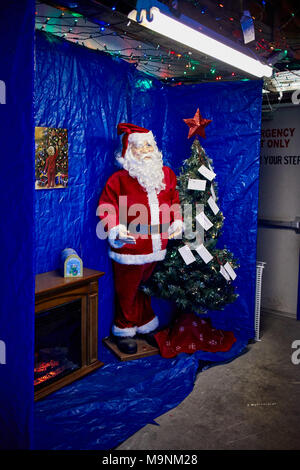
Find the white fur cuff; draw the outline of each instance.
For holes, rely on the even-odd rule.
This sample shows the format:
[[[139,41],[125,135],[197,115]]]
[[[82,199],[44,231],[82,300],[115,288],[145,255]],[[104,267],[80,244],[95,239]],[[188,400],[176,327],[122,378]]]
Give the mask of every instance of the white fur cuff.
[[[161,250],[161,251],[148,254],[142,254],[138,255],[130,254],[123,254],[110,250],[109,253],[109,257],[115,261],[121,264],[132,265],[141,265],[152,262],[156,261],[160,261],[164,259],[166,255],[166,250]]]
[[[126,328],[120,328],[115,325],[113,325],[112,328],[112,333],[114,336],[123,337],[134,337],[136,333],[137,328],[136,327]]]
[[[151,332],[156,329],[159,325],[159,322],[158,317],[155,317],[154,319],[147,323],[139,327],[137,327],[136,332],[142,334],[146,334]]]

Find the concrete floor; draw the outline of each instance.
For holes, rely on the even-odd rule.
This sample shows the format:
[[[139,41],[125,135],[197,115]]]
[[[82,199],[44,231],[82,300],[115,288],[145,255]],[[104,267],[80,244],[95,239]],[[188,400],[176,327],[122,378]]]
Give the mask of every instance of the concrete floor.
[[[300,323],[293,319],[265,313],[261,320],[261,341],[250,344],[248,352],[230,363],[213,367],[200,373],[197,378],[193,391],[180,405],[154,420],[160,425],[147,425],[117,447],[117,450],[204,450],[209,449],[218,450],[225,449],[246,450],[300,450],[300,365],[294,365],[291,360],[291,355],[295,350],[291,348],[292,342],[300,339]]]

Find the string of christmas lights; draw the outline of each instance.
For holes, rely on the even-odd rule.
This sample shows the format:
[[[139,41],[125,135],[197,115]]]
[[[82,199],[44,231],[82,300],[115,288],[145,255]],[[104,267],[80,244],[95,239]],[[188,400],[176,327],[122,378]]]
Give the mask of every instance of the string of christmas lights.
[[[155,47],[141,47],[141,45],[115,49],[108,49],[105,43],[99,42],[98,39],[103,40],[109,36],[116,36],[121,39],[135,41],[134,39],[122,34],[115,32],[107,32],[104,27],[100,27],[100,32],[98,26],[83,25],[79,24],[77,19],[72,17],[61,16],[64,21],[58,23],[52,21],[57,21],[60,17],[52,16],[40,15],[36,14],[37,28],[45,32],[49,29],[51,34],[60,35],[60,37],[74,41],[78,44],[85,45],[85,41],[91,39],[97,43],[106,53],[131,62],[135,62],[142,67],[142,69],[148,73],[155,71],[164,73],[171,77],[170,72],[182,75],[179,70],[182,69],[182,62],[184,62],[187,69],[194,71],[197,66],[201,65],[209,70],[210,66],[203,61],[197,60],[191,60],[191,52],[179,54],[172,50],[165,51],[158,45]],[[106,26],[117,26],[123,23],[118,22],[111,25],[107,23],[103,22]],[[163,66],[155,66],[154,64],[160,62]],[[132,53],[137,50],[141,55]],[[79,28],[84,28],[84,31],[78,31]],[[124,54],[127,50],[131,54]],[[70,20],[67,24],[65,20]],[[156,54],[159,49],[159,55]],[[186,70],[183,74],[186,75]]]
[[[112,24],[104,21],[86,18],[79,14],[67,10],[59,12],[60,16],[51,16],[41,15],[36,10],[36,28],[48,33],[54,34],[83,46],[93,47],[90,43],[86,44],[91,39],[95,44],[95,48],[109,54],[114,57],[133,63],[147,74],[161,74],[163,79],[179,83],[179,81],[215,80],[242,79],[238,72],[218,72],[217,67],[211,65],[211,59],[191,61],[191,51],[179,54],[172,50],[167,50],[159,44],[140,46],[108,48],[105,42],[110,37],[114,37],[118,40],[136,42],[137,40],[128,36],[127,31],[119,32],[111,29],[120,27],[125,23],[119,21]],[[253,50],[248,48],[256,58],[267,57],[274,52],[281,51],[283,38],[280,44],[269,41],[262,36],[254,42]],[[235,25],[239,20],[236,15],[226,12],[223,3],[218,2],[216,5],[221,13],[215,19],[219,25],[230,24],[234,32]],[[211,11],[200,2],[191,0],[195,7],[201,9],[201,15],[211,15]],[[257,21],[255,25],[256,32],[262,33],[262,25]],[[291,19],[297,15],[298,11],[291,14],[291,18],[279,28],[280,32]],[[110,10],[115,11],[117,7],[117,2]],[[241,41],[241,34],[234,39]],[[261,2],[265,8],[266,2]],[[130,20],[126,26],[130,27]],[[43,5],[40,1],[36,4]],[[99,25],[94,25],[96,20]],[[201,67],[201,72],[196,70]],[[284,44],[286,50],[288,45]],[[84,20],[84,25],[80,22]]]

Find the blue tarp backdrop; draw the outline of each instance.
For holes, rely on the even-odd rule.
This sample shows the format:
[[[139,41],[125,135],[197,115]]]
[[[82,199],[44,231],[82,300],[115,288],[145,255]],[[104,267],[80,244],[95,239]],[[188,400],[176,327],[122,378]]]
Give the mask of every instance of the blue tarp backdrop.
[[[34,278],[33,253],[34,231],[34,146],[33,97],[34,17],[35,2],[31,0],[13,0],[9,2],[1,2],[0,9],[0,81],[0,102],[1,182],[0,202],[1,220],[0,242],[1,253],[0,353],[0,449],[20,449],[29,447],[32,429],[33,387],[33,343],[34,309]]]
[[[211,312],[210,316],[217,326],[227,329],[238,328],[246,330],[250,338],[254,336],[253,317],[254,313],[256,263],[256,242],[262,85],[262,81],[250,81],[215,83],[175,87],[165,86],[138,73],[135,68],[117,59],[77,46],[43,33],[37,33],[36,49],[35,104],[36,126],[67,128],[69,137],[69,185],[67,189],[47,190],[36,191],[36,273],[42,273],[59,267],[60,252],[66,247],[73,247],[82,258],[85,267],[106,271],[100,282],[99,305],[99,340],[109,334],[113,316],[113,283],[110,261],[107,255],[107,242],[99,240],[96,235],[96,210],[99,197],[107,178],[115,171],[114,154],[121,144],[116,132],[117,124],[122,121],[134,123],[152,130],[167,163],[178,173],[183,160],[189,157],[192,140],[187,140],[188,128],[182,119],[193,117],[198,107],[204,117],[213,120],[206,129],[207,139],[200,139],[209,157],[213,160],[219,188],[219,205],[225,216],[223,236],[217,246],[225,245],[240,261],[241,267],[235,282],[239,296],[238,300],[221,312]],[[164,323],[168,305],[154,299],[154,306],[157,314]]]

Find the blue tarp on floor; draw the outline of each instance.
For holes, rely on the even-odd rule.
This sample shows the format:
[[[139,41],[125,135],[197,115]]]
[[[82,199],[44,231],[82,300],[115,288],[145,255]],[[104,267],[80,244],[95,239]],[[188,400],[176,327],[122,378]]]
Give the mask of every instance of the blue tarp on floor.
[[[172,359],[165,359],[158,355],[127,362],[121,362],[117,359],[105,348],[100,351],[101,359],[107,364],[88,376],[69,385],[40,401],[35,404],[35,449],[76,450],[111,450],[147,424],[155,424],[154,419],[178,405],[192,391],[198,371],[224,362],[228,362],[246,351],[247,339],[240,334],[229,352],[211,353],[198,351],[192,355],[183,353]]]

